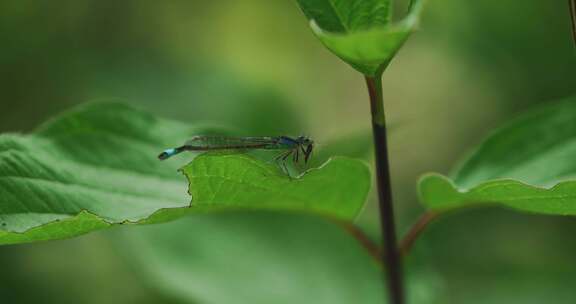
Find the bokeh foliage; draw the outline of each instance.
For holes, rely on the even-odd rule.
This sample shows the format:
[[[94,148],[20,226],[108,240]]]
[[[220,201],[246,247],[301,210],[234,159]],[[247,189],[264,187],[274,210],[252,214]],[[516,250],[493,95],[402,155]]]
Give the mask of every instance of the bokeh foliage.
[[[307,132],[322,145],[366,128],[367,107],[361,80],[318,45],[294,2],[256,0],[211,2],[203,1],[97,1],[93,0],[46,2],[8,0],[0,3],[0,22],[2,81],[0,131],[27,131],[58,111],[87,100],[116,97],[185,122],[224,121],[251,134]],[[533,104],[574,94],[576,61],[570,39],[565,3],[530,0],[519,4],[494,0],[470,2],[447,0],[430,2],[421,27],[388,70],[391,76],[385,78],[386,104],[392,121],[400,122],[391,139],[395,195],[399,203],[400,226],[407,227],[421,208],[416,202],[414,179],[425,170],[447,173],[455,160],[501,121]],[[449,285],[448,298],[453,303],[498,303],[520,299],[524,303],[541,303],[554,298],[556,303],[572,303],[574,291],[568,283],[574,274],[572,237],[576,227],[573,219],[524,215],[498,209],[470,210],[432,226],[415,248]],[[179,302],[154,293],[118,257],[118,245],[111,246],[106,232],[72,240],[0,248],[3,300],[55,303],[73,299],[81,303]],[[369,205],[358,222],[370,231],[375,231],[373,210]],[[243,252],[240,248],[232,248],[228,254]],[[260,115],[277,111],[281,116]],[[405,5],[395,7],[401,13]]]

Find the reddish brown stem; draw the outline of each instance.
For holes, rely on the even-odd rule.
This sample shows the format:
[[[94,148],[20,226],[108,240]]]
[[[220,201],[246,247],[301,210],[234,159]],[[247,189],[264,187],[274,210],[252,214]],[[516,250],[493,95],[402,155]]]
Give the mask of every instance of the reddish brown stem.
[[[416,240],[429,224],[436,218],[438,214],[431,211],[427,211],[419,217],[417,221],[413,224],[408,232],[402,240],[400,244],[400,250],[402,255],[406,256],[409,252]]]
[[[368,252],[379,264],[382,264],[382,258],[381,260],[382,255],[381,251],[378,245],[371,240],[361,229],[352,223],[345,222],[340,220],[339,224],[343,226]]]

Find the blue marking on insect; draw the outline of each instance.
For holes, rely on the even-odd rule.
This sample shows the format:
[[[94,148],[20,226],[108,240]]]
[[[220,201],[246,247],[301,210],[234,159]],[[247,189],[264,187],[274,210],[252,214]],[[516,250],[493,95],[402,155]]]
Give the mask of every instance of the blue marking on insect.
[[[285,145],[293,145],[297,143],[297,142],[292,139],[288,137],[283,136],[279,138],[281,139],[280,140],[279,143]]]
[[[170,149],[165,150],[157,157],[162,160],[165,159],[166,159],[174,155],[179,153],[180,152],[179,150],[175,148],[172,148]]]
[[[172,155],[176,154],[176,149],[172,148],[170,149],[168,149],[163,152],[166,153],[167,156],[174,156]]]

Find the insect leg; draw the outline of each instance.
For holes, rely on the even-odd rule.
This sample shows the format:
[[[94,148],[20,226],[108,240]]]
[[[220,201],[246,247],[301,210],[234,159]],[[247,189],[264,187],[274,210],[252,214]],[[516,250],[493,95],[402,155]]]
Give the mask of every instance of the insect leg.
[[[293,162],[296,164],[298,164],[299,158],[299,151],[297,147],[296,149],[292,150],[294,151]]]
[[[276,164],[276,165],[280,166],[280,165],[279,161],[285,156],[287,152],[283,152],[279,154],[274,158],[274,160]]]
[[[292,151],[286,151],[288,152],[283,152],[279,154],[279,155],[275,157],[275,162],[277,166],[281,168],[282,171],[286,174],[288,174],[285,164],[285,160]]]
[[[290,150],[284,154],[281,158],[281,162],[284,173],[290,177],[289,171],[287,167],[286,162],[287,158],[295,152],[292,150]]]
[[[308,157],[305,149],[303,145],[300,145],[299,150],[300,151],[301,151],[304,157],[304,167],[306,167],[307,163],[307,161]]]

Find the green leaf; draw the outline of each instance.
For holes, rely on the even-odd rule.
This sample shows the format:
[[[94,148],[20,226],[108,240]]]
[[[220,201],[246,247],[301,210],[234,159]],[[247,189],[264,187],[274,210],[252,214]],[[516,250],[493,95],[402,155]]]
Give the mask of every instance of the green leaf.
[[[372,144],[372,136],[371,131],[362,131],[351,134],[341,135],[335,139],[323,143],[316,148],[311,159],[311,166],[319,166],[335,155],[359,159],[369,160],[373,153]]]
[[[453,175],[452,179],[436,174],[425,175],[420,181],[419,190],[421,199],[430,209],[443,210],[478,204],[500,204],[520,210],[546,214],[565,215],[576,215],[576,131],[576,96],[529,112],[496,131],[481,144]]]
[[[299,5],[309,20],[312,30],[319,40],[332,52],[360,72],[368,76],[378,76],[386,67],[417,25],[421,14],[424,0],[415,0],[407,16],[402,20],[396,23],[390,23],[390,0],[373,0],[369,1],[359,0],[298,0]]]
[[[291,180],[281,175],[274,165],[256,161],[246,155],[224,156],[209,155],[197,157],[185,170],[191,178],[194,208],[190,208],[190,199],[186,192],[185,178],[177,171],[183,160],[192,158],[190,153],[168,161],[160,162],[156,157],[163,149],[177,145],[194,134],[209,134],[215,130],[202,127],[192,127],[179,122],[155,117],[120,104],[106,103],[83,106],[44,125],[32,135],[5,134],[0,136],[0,244],[6,244],[65,238],[123,223],[152,223],[169,221],[190,212],[220,210],[224,208],[262,208],[278,210],[295,210],[317,212],[350,219],[354,217],[363,204],[369,187],[369,174],[366,165],[359,161],[340,158],[327,162],[322,168],[312,170],[300,179]],[[219,185],[225,185],[227,191],[217,191]]]
[[[235,212],[231,213],[201,215],[186,217],[164,225],[150,225],[121,230],[115,247],[121,250],[127,262],[132,264],[149,284],[170,296],[196,303],[235,303],[239,304],[282,303],[348,304],[357,303],[384,304],[386,293],[382,279],[381,266],[351,235],[334,223],[322,218],[303,215],[262,212]],[[430,282],[431,277],[416,276],[410,275],[410,299],[415,303],[432,303],[440,288]]]
[[[371,130],[366,130],[364,131],[359,131],[349,134],[341,134],[336,138],[323,142],[316,147],[313,158],[311,160],[311,167],[319,166],[331,158],[335,155],[342,156],[369,161],[373,156],[373,136]],[[394,136],[394,134],[400,126],[396,123],[386,123],[387,131]]]
[[[201,215],[183,218],[167,224],[135,227],[121,231],[121,240],[118,244],[119,248],[127,251],[126,260],[142,271],[145,278],[155,287],[174,297],[200,303],[245,303],[249,304],[272,303],[383,303],[385,293],[381,279],[380,267],[370,255],[348,234],[333,223],[308,216],[262,212],[246,213],[233,212],[216,215]]]
[[[185,185],[175,172],[177,164],[161,164],[155,157],[159,149],[170,145],[178,138],[185,138],[194,132],[192,128],[177,122],[158,119],[150,115],[119,104],[92,104],[68,113],[44,125],[32,135],[5,134],[0,136],[0,243],[4,244],[69,237],[106,227],[113,223],[142,220],[160,209],[183,207],[190,205],[185,193]]]
[[[193,199],[194,207],[206,207],[211,209],[224,208],[239,208],[280,209],[316,212],[339,217],[343,219],[351,220],[358,214],[368,194],[370,182],[370,173],[367,167],[363,162],[340,157],[331,159],[319,168],[309,170],[301,178],[295,179],[290,178],[282,173],[276,165],[263,163],[248,156],[234,155],[205,154],[196,157],[194,161],[182,169],[190,182],[189,191]]]
[[[341,33],[372,29],[374,27],[387,25],[389,23],[391,14],[391,4],[390,0],[364,0],[360,1],[340,0],[298,0],[300,7],[308,19],[313,20],[322,28],[327,31]]]
[[[430,259],[434,260],[433,267],[443,279],[448,293],[448,300],[439,303],[491,304],[500,303],[546,303],[552,298],[554,303],[571,304],[576,294],[571,277],[576,273],[576,263],[573,262],[576,249],[574,218],[568,217],[533,216],[529,214],[516,212],[512,209],[494,208],[483,208],[474,212],[461,212],[445,221],[437,221],[432,229],[421,235],[408,260],[415,260],[423,265],[430,265]],[[481,296],[477,286],[482,286]]]

